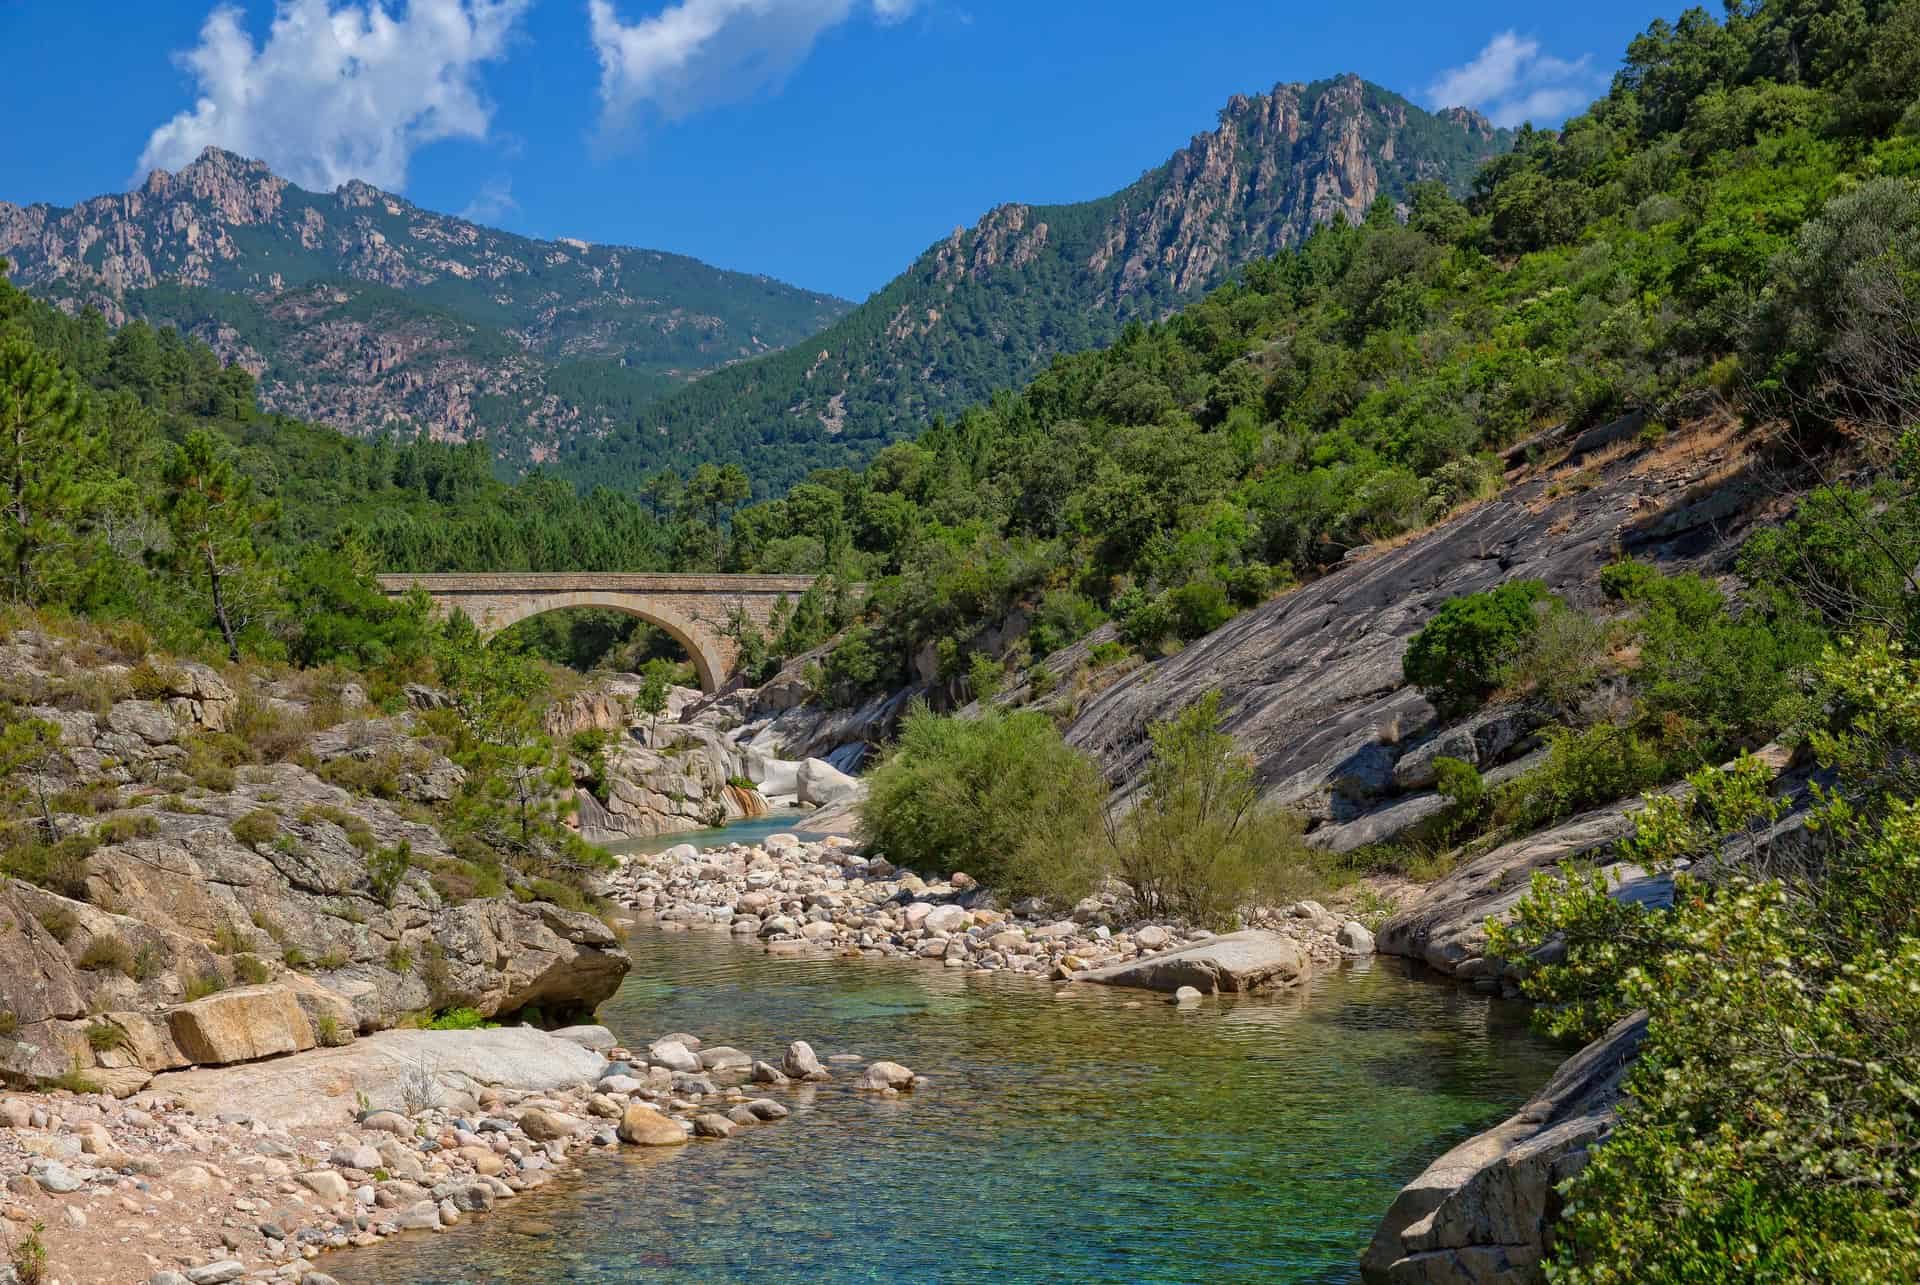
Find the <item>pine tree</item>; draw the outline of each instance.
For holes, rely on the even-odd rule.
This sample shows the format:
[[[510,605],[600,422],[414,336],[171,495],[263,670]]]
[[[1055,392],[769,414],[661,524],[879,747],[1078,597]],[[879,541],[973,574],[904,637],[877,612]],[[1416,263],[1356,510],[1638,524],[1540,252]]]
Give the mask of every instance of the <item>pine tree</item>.
[[[0,343],[0,507],[0,555],[4,556],[13,600],[28,602],[43,597],[47,555],[74,539],[93,492],[88,475],[101,453],[101,434],[89,420],[87,402],[75,380],[25,338],[13,337]]]
[[[240,660],[238,636],[261,601],[269,597],[270,578],[254,544],[254,535],[273,519],[272,506],[255,501],[252,480],[239,473],[218,440],[206,430],[196,430],[176,449],[163,474],[167,489],[163,502],[173,540],[173,555],[177,568],[192,581],[204,580],[214,617],[232,660]]]

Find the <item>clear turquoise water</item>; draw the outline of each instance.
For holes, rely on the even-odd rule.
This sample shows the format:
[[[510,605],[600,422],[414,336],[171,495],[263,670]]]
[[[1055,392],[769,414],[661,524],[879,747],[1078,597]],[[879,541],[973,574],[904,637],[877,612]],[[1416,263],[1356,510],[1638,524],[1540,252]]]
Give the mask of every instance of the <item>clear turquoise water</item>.
[[[810,814],[807,810],[783,809],[765,816],[736,822],[724,827],[659,835],[606,845],[606,850],[619,854],[641,854],[663,852],[678,845],[690,843],[699,848],[717,847],[732,843],[755,843],[775,833],[790,833],[806,836],[805,822]]]
[[[1326,973],[1284,998],[1212,1001],[1182,1012],[1154,997],[1102,988],[1059,988],[1024,979],[970,976],[917,962],[771,958],[720,933],[642,933],[631,941],[636,970],[601,1016],[630,1042],[681,1029],[775,1059],[790,1039],[807,1038],[818,1051],[899,1060],[933,1079],[923,1092],[881,1101],[838,1084],[784,1093],[794,1116],[723,1141],[658,1152],[594,1155],[575,1178],[440,1235],[406,1237],[322,1264],[343,1282],[595,1282],[1354,1281],[1356,1258],[1397,1189],[1449,1145],[1505,1115],[1543,1082],[1561,1054],[1526,1032],[1524,1012],[1380,960]]]

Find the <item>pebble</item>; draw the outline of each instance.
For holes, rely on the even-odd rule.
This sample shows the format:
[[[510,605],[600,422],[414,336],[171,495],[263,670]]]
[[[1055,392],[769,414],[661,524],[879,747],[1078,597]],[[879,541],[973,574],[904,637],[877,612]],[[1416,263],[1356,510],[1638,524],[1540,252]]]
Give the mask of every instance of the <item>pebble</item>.
[[[792,835],[774,835],[756,845],[739,844],[699,851],[686,844],[661,854],[630,856],[609,878],[610,895],[659,927],[679,930],[706,925],[756,939],[773,956],[803,956],[826,952],[924,959],[958,971],[1016,973],[1064,981],[1080,971],[1195,944],[1213,935],[1199,928],[1166,922],[1130,922],[1127,906],[1114,891],[1083,899],[1066,917],[1039,899],[1023,898],[1007,910],[963,871],[933,882],[858,853],[850,839],[803,841]],[[1352,934],[1317,901],[1281,907],[1252,907],[1242,912],[1243,925],[1285,931],[1317,963],[1331,963],[1369,952],[1371,938]]]

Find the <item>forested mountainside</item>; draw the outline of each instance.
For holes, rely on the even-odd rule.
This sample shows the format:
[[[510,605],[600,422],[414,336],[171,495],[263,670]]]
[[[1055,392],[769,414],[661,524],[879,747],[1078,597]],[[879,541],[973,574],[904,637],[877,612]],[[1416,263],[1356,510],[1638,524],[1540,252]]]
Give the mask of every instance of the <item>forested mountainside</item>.
[[[1558,132],[1523,131],[1459,202],[1437,181],[1415,187],[1405,221],[1384,193],[1351,225],[1329,225],[1163,322],[1129,325],[1112,348],[1060,359],[1021,392],[1003,395],[880,452],[866,470],[823,469],[779,499],[743,509],[733,520],[732,566],[771,571],[832,567],[870,586],[870,618],[827,660],[825,680],[841,693],[967,673],[967,651],[1003,642],[996,626],[1016,605],[1032,608],[1035,659],[1115,618],[1126,641],[1147,653],[1214,630],[1237,611],[1369,544],[1397,539],[1499,490],[1517,444],[1558,424],[1581,429],[1635,416],[1647,438],[1713,415],[1795,424],[1790,453],[1818,448],[1832,425],[1915,415],[1911,294],[1920,239],[1919,5],[1884,6],[1844,30],[1793,5],[1765,5],[1720,24],[1696,10],[1635,40],[1610,93]]]
[[[1111,344],[1130,320],[1156,320],[1227,279],[1238,267],[1293,245],[1337,216],[1356,222],[1383,196],[1396,205],[1423,179],[1462,194],[1481,163],[1507,149],[1511,136],[1470,111],[1425,112],[1393,93],[1351,75],[1306,85],[1284,84],[1264,95],[1236,96],[1221,110],[1218,126],[1121,191],[1094,201],[1057,206],[1003,205],[930,248],[908,270],[827,331],[776,355],[738,365],[680,391],[604,437],[577,434],[559,466],[567,476],[629,487],[664,466],[684,471],[702,462],[739,462],[752,473],[758,495],[777,494],[816,467],[859,465],[888,442],[915,435],[938,413],[951,413],[1028,380],[1056,356]]]
[[[630,423],[641,406],[708,369],[767,353],[815,333],[847,311],[846,301],[659,251],[522,237],[429,211],[355,180],[330,193],[305,192],[256,162],[212,148],[177,173],[156,171],[134,192],[96,197],[70,209],[0,202],[0,249],[17,283],[71,312],[92,305],[114,324],[134,317],[179,326],[255,376],[265,408],[363,435],[386,428],[455,442],[487,438],[515,466],[550,458],[566,438]]]

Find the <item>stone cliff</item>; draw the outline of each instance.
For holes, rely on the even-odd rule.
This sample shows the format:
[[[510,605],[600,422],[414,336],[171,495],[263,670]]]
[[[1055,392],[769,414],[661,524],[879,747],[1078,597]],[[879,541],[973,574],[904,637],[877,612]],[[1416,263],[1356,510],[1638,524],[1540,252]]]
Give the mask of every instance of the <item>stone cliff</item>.
[[[433,876],[455,853],[422,804],[449,797],[463,774],[402,719],[372,718],[352,684],[292,686],[253,678],[239,689],[205,665],[99,655],[84,642],[18,629],[0,647],[0,684],[12,709],[59,728],[59,750],[31,780],[76,864],[38,884],[0,877],[0,1078],[50,1080],[74,1071],[116,1092],[133,1092],[160,1070],[241,1061],[341,1042],[419,1014],[462,1006],[495,1016],[536,1009],[551,1017],[588,1012],[615,990],[629,963],[611,931],[599,918],[531,897],[465,897]],[[282,736],[274,761],[231,769],[213,757],[242,733]],[[370,855],[406,844],[413,862],[385,889],[375,884]]]

